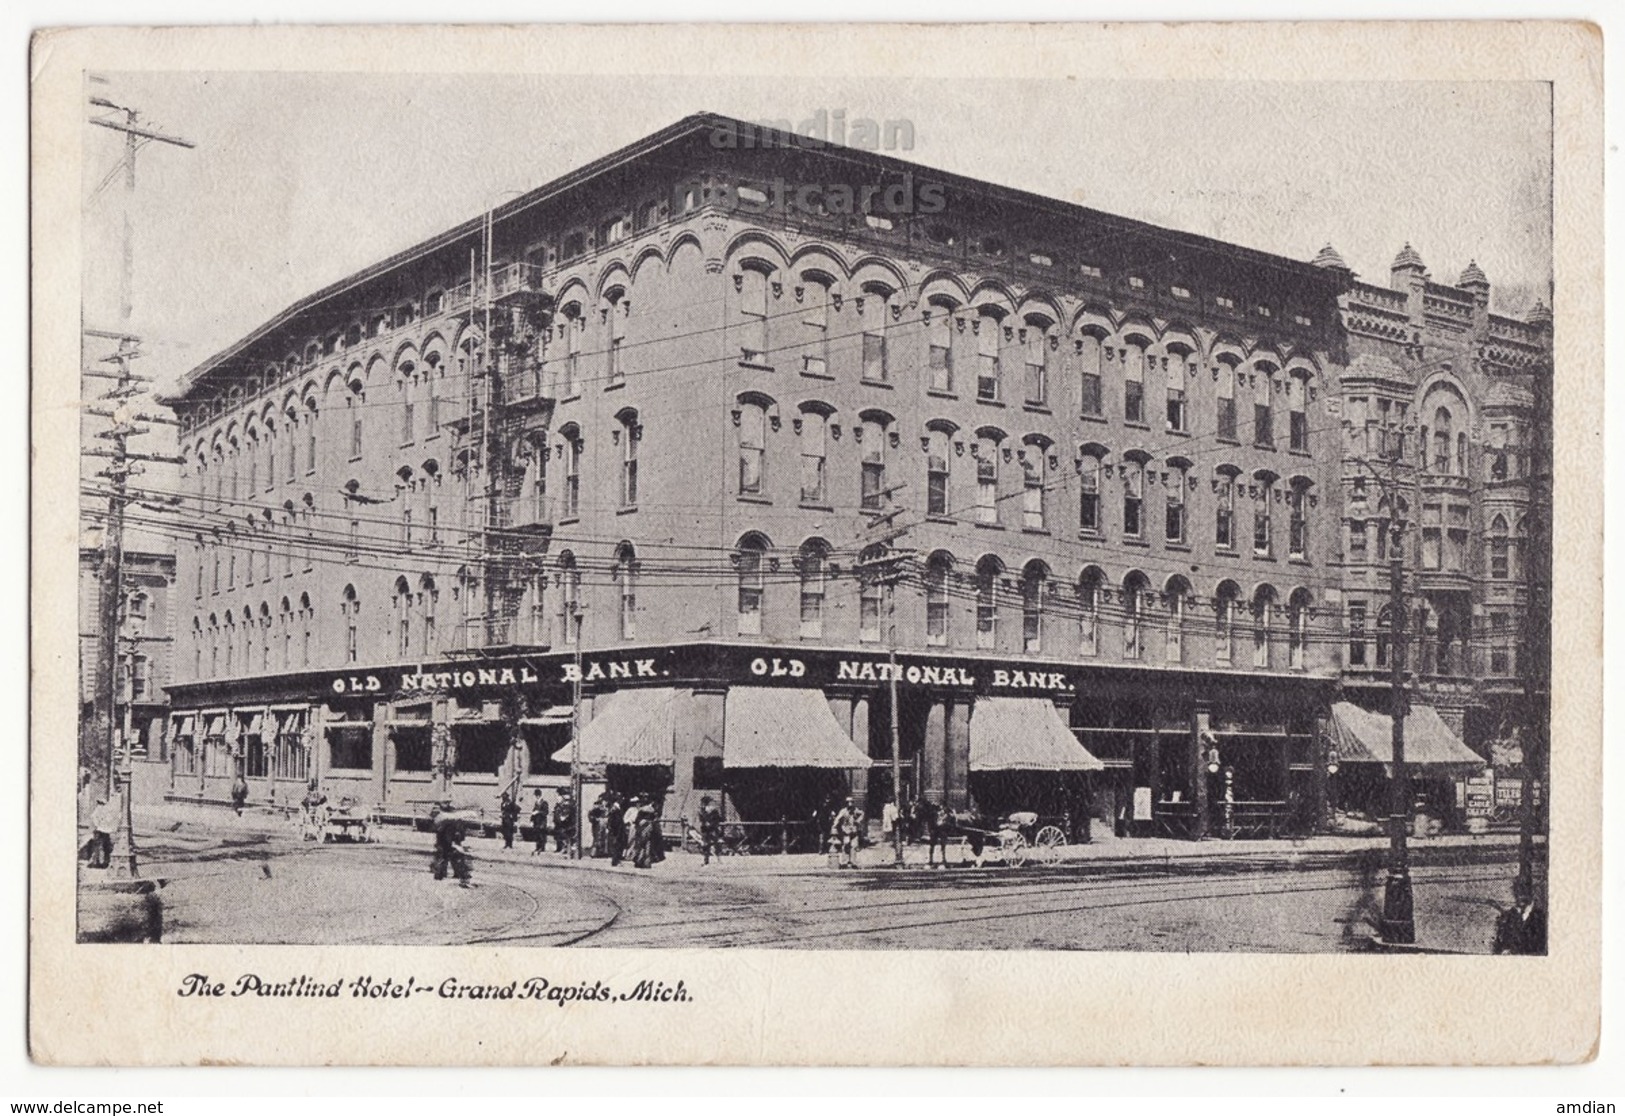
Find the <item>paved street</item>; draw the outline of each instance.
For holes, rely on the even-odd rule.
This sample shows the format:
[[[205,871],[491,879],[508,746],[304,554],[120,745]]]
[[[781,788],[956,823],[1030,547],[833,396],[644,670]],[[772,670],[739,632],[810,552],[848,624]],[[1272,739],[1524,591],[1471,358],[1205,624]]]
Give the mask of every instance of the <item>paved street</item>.
[[[703,867],[697,855],[676,853],[650,871],[501,848],[500,841],[474,838],[475,886],[465,889],[429,875],[429,836],[395,828],[367,846],[300,843],[286,824],[268,815],[177,807],[148,812],[138,823],[144,875],[164,878],[165,941],[194,942],[677,946],[1321,952],[1365,949],[1381,896],[1386,846],[1374,839],[1192,843],[1109,839],[1076,849],[1058,866],[888,868],[889,849],[870,849],[860,869],[839,872],[812,856],[730,858]],[[1516,868],[1515,838],[1422,842],[1412,852],[1419,943],[1431,948],[1485,953]]]

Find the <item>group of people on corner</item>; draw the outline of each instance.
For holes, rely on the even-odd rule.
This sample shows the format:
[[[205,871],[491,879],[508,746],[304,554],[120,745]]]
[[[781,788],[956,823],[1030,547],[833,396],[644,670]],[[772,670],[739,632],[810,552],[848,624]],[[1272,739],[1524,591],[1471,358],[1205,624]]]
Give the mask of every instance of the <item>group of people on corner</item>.
[[[650,794],[632,794],[624,797],[612,790],[605,790],[595,801],[586,816],[592,831],[592,854],[595,859],[608,857],[612,866],[618,866],[625,860],[631,860],[636,868],[647,869],[665,859],[664,841],[660,832],[661,804]]]
[[[548,835],[553,835],[555,846],[554,851],[561,854],[573,853],[576,836],[576,807],[569,788],[562,789],[556,804],[550,806],[540,787],[534,791],[528,817],[534,842],[533,855],[545,853]],[[516,796],[506,790],[501,797],[500,813],[500,830],[506,849],[513,849],[522,808]]]

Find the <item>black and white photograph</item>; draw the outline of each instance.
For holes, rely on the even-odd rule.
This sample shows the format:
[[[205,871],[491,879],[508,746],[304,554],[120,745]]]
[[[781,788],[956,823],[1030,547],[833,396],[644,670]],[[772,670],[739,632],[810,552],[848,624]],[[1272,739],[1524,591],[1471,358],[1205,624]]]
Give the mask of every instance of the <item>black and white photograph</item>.
[[[31,848],[72,878],[74,947],[490,947],[506,951],[796,951],[1058,955],[1354,955],[1372,973],[1445,955],[1491,984],[1582,916],[1552,881],[1562,810],[1590,819],[1594,786],[1554,780],[1554,510],[1562,504],[1589,563],[1594,510],[1554,500],[1554,400],[1581,384],[1553,359],[1566,298],[1554,248],[1554,83],[1532,77],[1422,80],[1154,76],[667,73],[565,73],[541,35],[538,68],[337,71],[315,67],[91,65],[78,74],[77,151],[78,476],[56,513],[76,524],[77,706],[52,714],[77,737],[73,838]],[[545,997],[560,990],[417,971],[334,980],[295,951],[225,973],[175,969],[176,996],[260,996]],[[675,969],[613,994],[677,1004],[696,992]]]

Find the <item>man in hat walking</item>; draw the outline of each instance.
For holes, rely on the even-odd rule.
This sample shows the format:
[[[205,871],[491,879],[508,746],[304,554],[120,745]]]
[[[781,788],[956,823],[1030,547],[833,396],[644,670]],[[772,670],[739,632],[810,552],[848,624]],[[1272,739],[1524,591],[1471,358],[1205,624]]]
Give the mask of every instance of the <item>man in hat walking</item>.
[[[537,788],[534,792],[533,804],[530,813],[530,821],[533,829],[534,843],[533,856],[545,852],[546,838],[548,830],[549,807],[541,789]]]
[[[555,851],[561,853],[575,853],[577,836],[576,805],[570,789],[566,787],[561,790],[558,801],[553,812],[553,822],[555,841]]]
[[[701,849],[703,857],[702,863],[708,865],[714,851],[720,860],[722,858],[721,837],[723,822],[722,812],[715,804],[711,796],[702,796],[698,818]]]
[[[853,797],[848,795],[842,808],[836,815],[832,825],[831,842],[839,851],[838,868],[854,868],[854,855],[862,832],[863,814],[857,807]]]

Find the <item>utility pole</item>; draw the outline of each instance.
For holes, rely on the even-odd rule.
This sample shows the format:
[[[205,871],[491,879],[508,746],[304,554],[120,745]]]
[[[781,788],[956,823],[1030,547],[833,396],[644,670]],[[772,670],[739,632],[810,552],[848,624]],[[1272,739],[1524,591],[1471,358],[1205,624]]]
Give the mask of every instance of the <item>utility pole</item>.
[[[574,810],[572,824],[574,831],[571,846],[571,859],[580,859],[583,840],[583,822],[585,811],[581,766],[582,639],[583,612],[578,597],[568,618],[574,629],[571,738],[571,793]]]
[[[1524,776],[1520,793],[1520,830],[1518,880],[1529,885],[1533,896],[1535,849],[1539,810],[1534,794],[1538,782],[1546,792],[1545,802],[1549,805],[1550,712],[1551,708],[1550,647],[1552,616],[1553,495],[1552,486],[1552,394],[1551,365],[1547,363],[1535,367],[1532,386],[1533,401],[1528,467],[1530,496],[1529,529],[1519,554],[1528,593],[1522,617],[1524,627],[1519,666],[1523,676],[1527,722],[1524,727],[1523,750]]]
[[[906,563],[913,555],[909,552],[892,548],[891,544],[906,533],[907,528],[894,524],[904,509],[895,507],[878,516],[871,522],[865,535],[868,558],[860,558],[857,567],[860,577],[869,577],[885,589],[887,597],[889,703],[890,707],[890,758],[893,808],[895,815],[892,829],[894,866],[902,867],[904,862],[901,778],[896,612],[896,591]],[[887,499],[902,486],[885,492]]]
[[[1401,454],[1383,463],[1386,473],[1363,458],[1360,463],[1381,488],[1389,506],[1388,541],[1390,604],[1389,662],[1391,742],[1389,827],[1390,833],[1390,852],[1380,925],[1381,941],[1391,944],[1409,944],[1415,941],[1414,900],[1408,859],[1407,824],[1410,813],[1410,780],[1405,758],[1404,726],[1407,704],[1405,692],[1406,620],[1407,606],[1404,585],[1405,522],[1402,513],[1403,484],[1399,471],[1406,467]],[[1410,431],[1400,431],[1401,439]]]
[[[85,330],[86,336],[117,342],[117,350],[107,361],[116,364],[115,386],[99,397],[111,407],[86,409],[110,419],[112,426],[96,435],[113,443],[110,450],[92,455],[109,457],[108,466],[97,474],[111,482],[99,575],[99,623],[94,725],[96,748],[106,750],[105,762],[92,765],[97,777],[105,770],[107,796],[118,793],[121,768],[123,779],[121,820],[108,873],[111,878],[132,878],[138,875],[133,838],[131,781],[133,775],[130,735],[121,728],[118,713],[118,670],[123,612],[123,534],[128,478],[140,472],[138,461],[175,461],[179,458],[130,452],[127,440],[151,429],[134,423],[154,420],[154,416],[135,413],[130,402],[145,391],[151,380],[135,375],[130,363],[139,354],[139,339],[130,332],[133,300],[134,247],[133,226],[136,157],[141,142],[158,142],[185,148],[195,147],[192,142],[142,126],[138,110],[94,96],[89,104],[121,115],[88,118],[90,123],[124,134],[124,184],[118,332]]]

